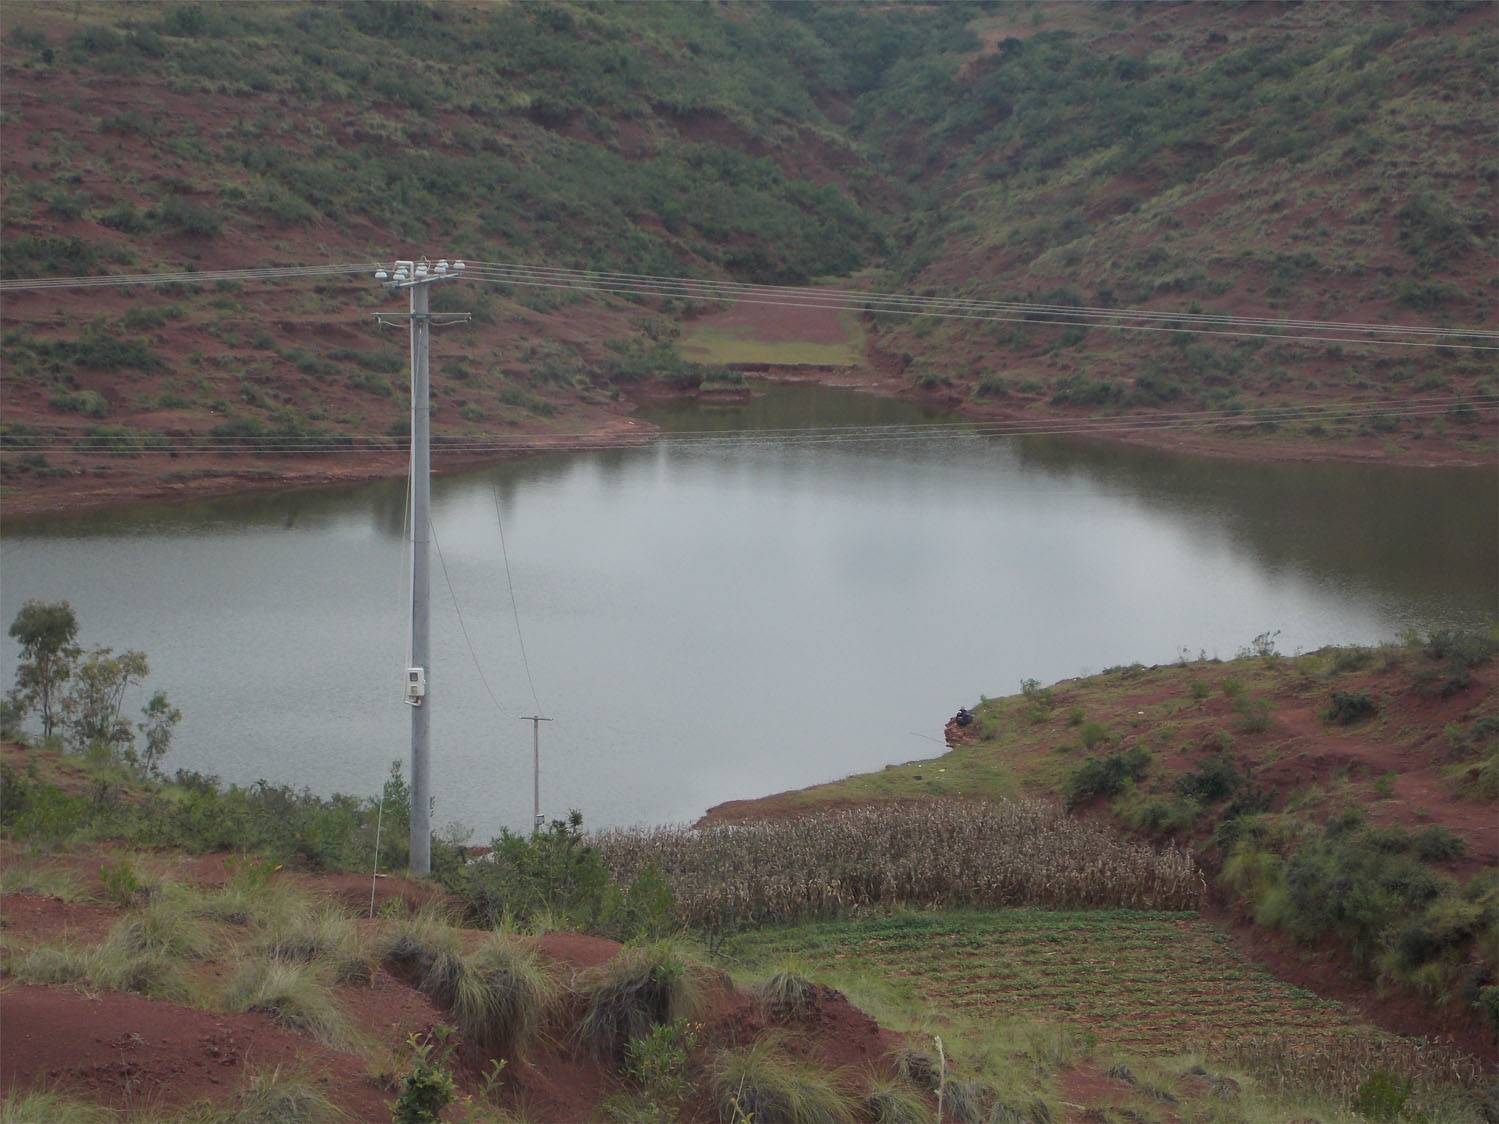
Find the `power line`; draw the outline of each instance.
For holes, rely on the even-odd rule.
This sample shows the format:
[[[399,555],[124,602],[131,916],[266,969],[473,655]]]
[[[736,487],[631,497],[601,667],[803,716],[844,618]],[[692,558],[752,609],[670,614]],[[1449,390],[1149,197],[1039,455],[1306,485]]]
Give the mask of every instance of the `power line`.
[[[1056,315],[1065,319],[1042,322],[1072,324],[1099,321],[1091,326],[1106,326],[1109,321],[1158,321],[1200,325],[1298,329],[1385,334],[1424,335],[1447,338],[1471,336],[1499,340],[1499,331],[1235,316],[1225,314],[1153,311],[1064,304],[1047,304],[877,292],[826,287],[781,286],[651,275],[590,271],[554,267],[474,262],[469,263],[472,276],[503,284],[587,289],[636,295],[649,294],[713,301],[734,301],[833,310],[851,307],[863,311],[925,315],[970,315],[978,319],[989,313],[1019,313],[1025,316]]]
[[[1019,323],[1300,342],[1472,350],[1499,350],[1499,330],[1240,316],[1211,313],[1131,309],[882,292],[831,287],[767,285],[676,276],[574,269],[554,266],[496,262],[472,262],[467,276],[493,284],[575,290],[627,297],[649,296],[832,311],[847,309],[875,315],[902,315],[1001,323]],[[364,274],[377,267],[369,262],[321,266],[295,266],[234,270],[2,280],[0,293],[35,289],[129,285],[200,284],[228,281],[262,281]]]
[[[537,439],[516,435],[439,435],[432,438],[433,450],[460,455],[487,455],[629,449],[652,443],[683,449],[708,448],[735,442],[763,445],[848,444],[908,439],[964,439],[976,437],[1079,436],[1320,421],[1355,421],[1383,416],[1404,418],[1437,417],[1457,409],[1489,410],[1499,406],[1499,395],[1490,394],[1461,398],[1394,399],[1349,403],[1265,406],[1235,413],[1219,411],[1181,411],[1107,417],[1031,419],[969,419],[909,424],[763,429],[733,429],[666,432],[623,440],[598,440],[585,432]],[[163,444],[160,448],[91,448],[77,443],[91,438],[69,433],[7,434],[0,438],[0,447],[8,451],[69,451],[135,456],[154,451],[256,455],[361,454],[398,451],[396,440],[382,435],[314,435],[275,437],[189,437]]]
[[[0,279],[0,293],[46,289],[149,285],[197,285],[224,282],[266,281],[313,277],[339,276],[359,274],[367,276],[379,267],[378,263],[356,263],[322,266],[293,266],[207,271],[192,270],[146,274],[93,275],[45,278]]]
[[[506,718],[517,718],[499,700],[490,685],[473,644],[464,619],[438,539],[434,520],[431,526],[432,538],[457,620],[473,664],[483,686],[491,701],[499,712]]]
[[[525,648],[518,609],[505,540],[500,502],[497,487],[492,484],[491,490],[494,502],[507,586],[514,620],[519,650],[531,693],[536,717],[540,715],[542,711]],[[536,721],[543,720],[537,717]]]

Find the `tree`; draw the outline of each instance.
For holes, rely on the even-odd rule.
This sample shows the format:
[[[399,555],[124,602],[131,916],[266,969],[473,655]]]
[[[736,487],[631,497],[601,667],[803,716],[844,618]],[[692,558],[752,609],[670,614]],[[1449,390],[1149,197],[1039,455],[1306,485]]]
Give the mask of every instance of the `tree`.
[[[11,699],[23,715],[33,709],[40,709],[45,737],[51,737],[57,720],[62,685],[72,676],[75,662],[81,651],[74,643],[78,629],[77,618],[66,600],[54,603],[31,600],[24,605],[9,628],[9,635],[20,642],[22,651]]]
[[[133,747],[126,750],[126,761],[133,767],[154,777],[160,777],[159,763],[169,748],[173,730],[181,718],[180,710],[171,706],[164,691],[156,691],[142,711],[146,721],[136,725],[145,738],[144,750],[139,760]]]
[[[109,648],[96,648],[87,653],[75,669],[74,686],[62,703],[62,712],[70,737],[79,748],[107,747],[112,753],[134,748],[132,724],[120,714],[124,694],[128,687],[143,680],[149,672],[144,652],[129,650],[115,658]]]
[[[148,676],[147,656],[142,651],[128,650],[116,657],[108,647],[86,651],[74,643],[79,625],[68,602],[48,603],[29,600],[18,613],[8,632],[23,646],[14,687],[0,710],[0,726],[16,727],[32,709],[41,711],[44,738],[62,731],[77,750],[112,765],[124,764],[141,777],[160,776],[160,765],[182,713],[171,705],[164,691],[156,691],[142,710],[144,721],[134,724],[121,713],[126,692]],[[137,730],[144,738],[144,746],[136,747]]]

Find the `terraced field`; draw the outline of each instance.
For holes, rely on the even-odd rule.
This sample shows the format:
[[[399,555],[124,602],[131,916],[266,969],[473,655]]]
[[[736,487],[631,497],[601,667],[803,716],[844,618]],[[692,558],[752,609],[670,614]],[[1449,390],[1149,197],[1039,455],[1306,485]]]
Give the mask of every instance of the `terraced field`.
[[[1229,1052],[1267,1035],[1310,1045],[1335,1037],[1368,1034],[1342,1006],[1283,983],[1244,962],[1226,945],[1226,939],[1194,913],[1012,911],[987,913],[895,916],[866,921],[817,924],[791,929],[768,928],[734,939],[730,953],[750,964],[797,963],[808,976],[837,975],[841,967],[857,965],[859,973],[896,982],[936,1007],[979,1018],[1021,1016],[1075,1025],[1107,1046],[1132,1047],[1190,1043],[1204,1053]]]

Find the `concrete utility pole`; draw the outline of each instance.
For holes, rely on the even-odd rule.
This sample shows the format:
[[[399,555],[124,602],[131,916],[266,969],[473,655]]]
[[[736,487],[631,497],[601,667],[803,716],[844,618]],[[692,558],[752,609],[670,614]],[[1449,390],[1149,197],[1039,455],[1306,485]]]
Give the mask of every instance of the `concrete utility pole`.
[[[412,581],[411,642],[404,697],[411,708],[411,747],[410,872],[416,876],[431,873],[430,695],[429,691],[430,625],[429,621],[430,459],[429,342],[431,325],[466,321],[468,314],[430,314],[429,309],[429,285],[462,275],[466,263],[440,261],[432,265],[425,261],[395,261],[392,271],[378,270],[374,278],[391,291],[406,289],[410,291],[410,344],[412,383],[411,452],[411,523]]]
[[[552,721],[552,718],[533,715],[531,716],[521,716],[521,720],[528,720],[533,722],[533,831],[539,831],[543,821],[539,798],[539,722],[544,721]]]

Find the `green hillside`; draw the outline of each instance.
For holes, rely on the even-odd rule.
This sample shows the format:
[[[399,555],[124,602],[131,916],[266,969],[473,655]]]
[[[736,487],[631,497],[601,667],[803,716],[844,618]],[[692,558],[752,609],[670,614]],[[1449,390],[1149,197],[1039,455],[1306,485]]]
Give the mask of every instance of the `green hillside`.
[[[840,4],[44,3],[17,0],[0,13],[0,98],[6,150],[0,211],[0,280],[361,263],[418,255],[785,285],[830,278],[894,293],[1045,303],[1060,311],[960,317],[867,314],[862,362],[897,372],[905,390],[988,416],[1158,416],[1185,411],[1250,443],[1300,442],[1328,453],[1452,462],[1492,459],[1494,374],[1467,336],[1441,347],[1367,346],[1307,329],[1220,334],[1184,321],[1153,331],[1116,331],[1068,321],[1071,307],[1493,329],[1499,30],[1485,3],[1338,5]],[[7,289],[3,322],[6,487],[96,470],[106,454],[185,451],[189,443],[398,439],[404,418],[402,344],[368,320],[387,299],[360,275],[85,289]],[[437,434],[484,440],[497,433],[586,430],[642,385],[681,391],[713,374],[683,359],[672,342],[702,301],[497,284],[444,293],[444,306],[475,313],[434,370]]]

